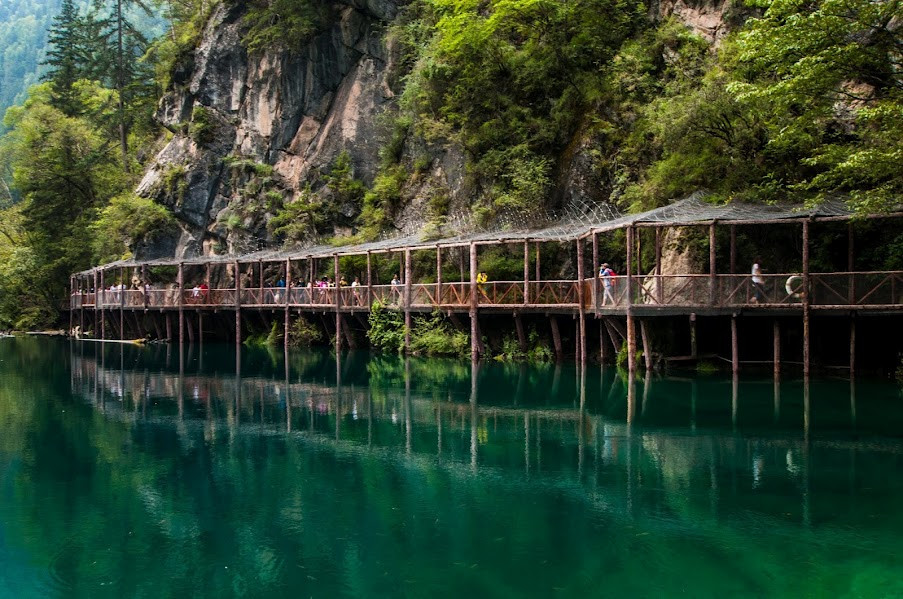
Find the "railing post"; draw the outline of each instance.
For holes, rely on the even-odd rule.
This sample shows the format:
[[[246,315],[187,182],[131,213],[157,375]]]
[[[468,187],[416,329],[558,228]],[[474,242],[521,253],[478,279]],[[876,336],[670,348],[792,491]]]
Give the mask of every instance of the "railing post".
[[[709,226],[709,250],[710,302],[711,306],[716,304],[716,287],[717,283],[716,278],[716,222],[714,220]]]
[[[586,327],[584,297],[585,264],[584,249],[584,242],[583,238],[578,238],[576,242],[577,254],[577,276],[578,280],[577,295],[578,307],[579,329],[579,353],[578,358],[581,364],[585,364],[587,359],[586,342]]]
[[[290,297],[292,289],[291,282],[291,259],[287,258],[285,262],[285,275],[284,279],[285,285],[284,292],[285,296],[284,301],[284,350],[287,352],[289,348],[290,324]]]
[[[598,317],[600,306],[600,290],[599,286],[600,282],[598,274],[598,270],[600,266],[600,260],[598,242],[598,233],[594,231],[592,234],[592,263],[590,271],[592,278],[592,300],[594,312]]]
[[[372,253],[369,249],[366,254],[366,293],[367,301],[366,303],[368,310],[372,307],[373,299],[372,270]]]
[[[626,276],[627,308],[626,306],[627,318],[628,365],[628,371],[633,374],[637,369],[636,358],[636,349],[637,351],[635,320],[633,312],[633,273],[632,275],[633,263],[634,239],[635,230],[633,226],[627,227],[627,253]]]
[[[259,276],[259,289],[258,304],[262,305],[266,304],[264,297],[264,269],[262,260],[258,260]],[[338,282],[336,279],[336,284]]]
[[[184,331],[185,327],[184,310],[184,266],[181,261],[178,266],[178,296],[179,342],[180,346],[184,344]]]
[[[852,306],[856,303],[855,294],[855,276],[853,273],[855,272],[854,249],[854,232],[852,222],[848,222],[848,245],[847,268],[849,274],[848,281],[848,304]],[[891,302],[895,304],[896,298],[892,296]]]
[[[803,362],[804,377],[808,377],[810,373],[810,350],[811,346],[810,341],[810,308],[811,296],[809,265],[809,220],[804,220],[802,224],[802,250],[803,272]]]
[[[437,262],[437,282],[435,303],[436,309],[441,309],[442,301],[442,286],[443,282],[442,265],[442,247],[438,245],[436,246]]]
[[[105,328],[106,330],[105,302],[105,296],[106,292],[105,287],[105,269],[100,269],[100,288],[96,297],[96,303],[99,296],[101,309],[100,315],[101,317],[101,339],[106,340]]]
[[[141,290],[143,298],[144,309],[146,313],[148,309],[148,298],[147,289],[148,285],[146,264],[142,264],[141,269]]]
[[[120,340],[125,340],[124,319],[124,314],[125,298],[127,291],[125,283],[125,268],[120,266],[119,300]]]
[[[475,243],[471,242],[469,246],[470,256],[470,304],[471,334],[471,351],[473,360],[477,360],[480,356],[479,346],[480,342],[479,338],[478,309],[477,284],[476,282],[477,270],[477,247]]]
[[[655,264],[656,286],[657,300],[660,305],[664,302],[664,287],[662,275],[662,228],[658,226],[655,229]]]
[[[237,260],[233,263],[235,284],[234,283],[235,291],[235,324],[236,348],[240,350],[241,342],[241,280],[240,265]]]
[[[523,249],[524,257],[524,295],[523,293],[524,301],[524,305],[528,305],[530,302],[530,295],[529,286],[530,280],[529,257],[529,241],[525,241]]]

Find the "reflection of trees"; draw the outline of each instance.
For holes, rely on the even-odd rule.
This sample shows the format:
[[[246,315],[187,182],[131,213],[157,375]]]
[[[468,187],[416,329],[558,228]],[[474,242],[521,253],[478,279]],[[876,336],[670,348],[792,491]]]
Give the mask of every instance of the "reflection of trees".
[[[615,594],[694,587],[685,576],[709,577],[715,591],[766,593],[758,575],[768,567],[770,584],[817,593],[818,563],[856,537],[825,518],[850,506],[826,500],[837,476],[812,481],[813,524],[806,562],[798,560],[799,506],[800,442],[786,437],[749,440],[726,432],[692,436],[625,428],[622,420],[608,418],[610,379],[601,381],[582,411],[569,392],[570,373],[559,374],[561,397],[548,398],[554,368],[524,373],[535,378],[514,408],[518,369],[481,368],[479,401],[469,405],[470,368],[410,360],[410,438],[406,438],[404,361],[341,361],[342,388],[335,389],[336,363],[327,353],[291,359],[290,386],[268,359],[257,365],[249,352],[237,394],[234,361],[205,359],[207,371],[148,363],[128,355],[122,372],[118,355],[75,354],[71,376],[65,365],[68,347],[54,352],[39,344],[40,351],[8,352],[0,356],[0,456],[22,456],[21,465],[0,470],[5,506],[15,505],[3,525],[5,539],[14,539],[38,569],[54,560],[60,581],[79,579],[77,593],[88,594],[106,576],[125,594],[181,595],[200,588],[212,595],[298,592],[317,595],[478,594],[511,595],[559,589],[570,595]],[[896,470],[899,454],[869,452],[857,461],[856,488]],[[813,464],[839,459],[852,448],[824,446],[812,444]],[[473,408],[478,429],[478,468],[470,470]],[[863,521],[878,545],[892,547],[894,520],[886,537]],[[892,513],[890,496],[866,501],[873,512]],[[763,480],[754,491],[751,467],[760,458]],[[287,436],[285,400],[290,401],[294,433]],[[66,398],[70,386],[84,400],[79,405]],[[30,379],[36,367],[47,376]],[[441,424],[441,457],[436,445]],[[788,542],[774,544],[775,533]]]

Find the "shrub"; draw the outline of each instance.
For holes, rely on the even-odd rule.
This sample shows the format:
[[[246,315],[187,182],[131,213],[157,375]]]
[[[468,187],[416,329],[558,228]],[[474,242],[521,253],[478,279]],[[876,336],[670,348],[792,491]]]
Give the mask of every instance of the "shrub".
[[[291,325],[289,335],[289,343],[291,347],[309,347],[323,340],[323,336],[322,331],[302,317],[299,318]]]

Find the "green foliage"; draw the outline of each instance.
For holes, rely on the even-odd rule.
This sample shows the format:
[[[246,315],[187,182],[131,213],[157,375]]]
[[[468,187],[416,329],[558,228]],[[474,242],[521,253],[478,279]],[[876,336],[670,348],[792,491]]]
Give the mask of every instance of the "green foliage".
[[[252,53],[275,49],[289,49],[298,48],[328,23],[330,14],[330,4],[322,0],[249,0],[244,22],[248,29],[242,39],[243,44]]]
[[[307,239],[314,239],[318,235],[326,230],[329,224],[332,207],[324,202],[307,186],[300,191],[292,201],[285,204],[268,222],[268,227],[275,236],[284,238],[287,243],[301,241]]]
[[[452,356],[463,357],[470,354],[470,335],[456,330],[443,314],[434,311],[431,315],[415,317],[411,337],[411,352],[415,354],[424,354],[430,356]]]
[[[362,239],[375,239],[389,227],[395,212],[401,208],[403,187],[409,176],[402,165],[395,165],[384,169],[378,174],[371,189],[365,193],[363,204],[363,208],[360,218]]]
[[[367,337],[372,347],[380,351],[400,353],[404,349],[405,335],[405,328],[403,315],[400,311],[388,307],[377,301],[372,305],[368,320],[369,326]]]
[[[197,105],[193,108],[191,121],[189,127],[189,135],[199,146],[207,146],[215,140],[216,123],[215,115],[211,109],[201,105]]]
[[[515,336],[511,334],[505,336],[502,341],[502,344],[498,352],[494,357],[495,360],[503,362],[523,362],[521,361],[542,363],[551,362],[554,358],[554,353],[551,347],[542,340],[535,328],[531,328],[527,340],[527,347],[526,351],[521,350],[519,343]]]
[[[158,37],[149,47],[146,55],[148,60],[154,67],[156,81],[161,90],[168,91],[177,83],[184,83],[194,65],[193,55],[204,27],[214,8],[219,4],[219,0],[171,0],[166,3],[167,18],[170,26],[169,34]]]
[[[94,237],[94,262],[103,263],[130,257],[132,249],[141,244],[148,243],[178,227],[175,219],[165,207],[150,200],[131,193],[125,193],[112,198],[110,202],[100,213],[98,218],[91,226]]]
[[[323,341],[323,335],[322,331],[303,317],[299,317],[292,324],[289,331],[289,343],[291,347],[299,348],[300,347],[310,347]]]

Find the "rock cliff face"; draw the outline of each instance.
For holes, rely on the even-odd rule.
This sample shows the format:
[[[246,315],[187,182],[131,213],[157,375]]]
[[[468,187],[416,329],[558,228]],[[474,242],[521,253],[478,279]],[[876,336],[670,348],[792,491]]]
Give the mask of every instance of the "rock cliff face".
[[[367,183],[377,170],[379,150],[389,133],[381,115],[392,108],[396,92],[391,86],[392,52],[385,42],[385,28],[399,9],[395,1],[347,0],[338,4],[333,22],[298,49],[250,55],[241,43],[243,4],[221,3],[207,24],[200,46],[195,52],[193,69],[176,81],[176,90],[163,97],[156,118],[175,134],[145,174],[137,192],[171,207],[183,227],[180,236],[144,249],[143,253],[189,255],[217,250],[249,251],[249,239],[266,238],[267,202],[279,196],[288,199],[306,184],[318,185],[320,174],[343,150],[349,152],[356,176]]]
[[[355,178],[370,186],[380,166],[380,151],[393,137],[392,119],[401,90],[398,53],[387,31],[407,0],[336,0],[330,23],[294,49],[275,49],[250,55],[242,43],[244,2],[221,2],[208,22],[190,68],[174,74],[174,89],[162,99],[156,118],[174,135],[146,172],[137,192],[171,208],[180,223],[180,233],[136,251],[141,258],[252,251],[274,240],[266,224],[280,206],[310,189],[329,197],[325,176],[341,153],[348,152]],[[464,154],[452,144],[439,147],[418,147],[424,143],[408,139],[401,158],[411,175],[404,185],[404,206],[392,220],[399,232],[417,232],[427,222],[430,198],[438,193],[447,198],[451,213],[467,214],[470,202]],[[605,174],[595,171],[596,140],[580,131],[558,159],[555,191],[549,205],[555,212],[607,201],[610,187]],[[730,4],[714,0],[662,0],[650,7],[652,19],[674,14],[714,43],[725,33]],[[361,205],[336,205],[334,234],[350,234]]]

